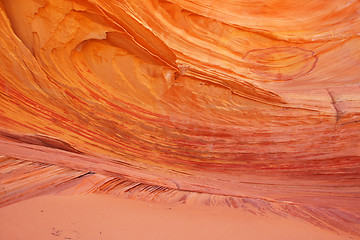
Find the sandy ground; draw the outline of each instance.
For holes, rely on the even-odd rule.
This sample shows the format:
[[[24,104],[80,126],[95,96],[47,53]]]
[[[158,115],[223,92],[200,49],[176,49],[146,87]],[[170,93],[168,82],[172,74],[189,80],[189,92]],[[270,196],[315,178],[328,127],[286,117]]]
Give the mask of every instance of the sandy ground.
[[[241,210],[224,208],[181,205],[157,204],[133,200],[117,198],[110,196],[89,194],[89,195],[56,196],[50,195],[42,196],[13,204],[0,209],[0,239],[13,240],[17,239],[24,240],[73,239],[83,239],[87,240],[98,239],[120,240],[133,239],[222,239],[293,240],[315,239],[320,240],[339,240],[350,239],[327,230],[321,229],[297,219],[291,218],[283,218],[276,216],[257,216]]]

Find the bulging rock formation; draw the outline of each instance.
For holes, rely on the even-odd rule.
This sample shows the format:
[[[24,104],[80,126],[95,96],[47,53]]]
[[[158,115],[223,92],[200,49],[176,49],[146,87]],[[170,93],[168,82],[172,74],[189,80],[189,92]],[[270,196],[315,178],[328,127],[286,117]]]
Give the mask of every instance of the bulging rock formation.
[[[0,204],[5,205],[33,196],[52,191],[70,191],[111,193],[130,197],[136,195],[151,201],[199,202],[210,205],[215,204],[247,209],[256,212],[295,216],[325,228],[359,237],[360,233],[360,35],[359,0],[311,0],[303,2],[292,0],[231,1],[193,0],[64,0],[2,0],[0,6],[0,153],[2,157],[0,164]],[[31,178],[31,184],[22,180]]]

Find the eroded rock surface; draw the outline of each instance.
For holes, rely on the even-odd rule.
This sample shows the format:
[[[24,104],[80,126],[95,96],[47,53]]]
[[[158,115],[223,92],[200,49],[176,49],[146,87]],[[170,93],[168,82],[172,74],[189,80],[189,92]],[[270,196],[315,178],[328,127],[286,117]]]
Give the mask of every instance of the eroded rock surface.
[[[0,161],[20,161],[26,169],[29,164],[41,163],[67,170],[57,177],[61,183],[67,177],[77,179],[79,174],[95,173],[102,178],[121,179],[145,186],[156,186],[153,190],[176,189],[181,196],[197,193],[224,197],[220,202],[230,206],[240,206],[242,201],[228,199],[253,199],[260,210],[277,212],[273,208],[332,229],[360,235],[360,67],[360,35],[359,1],[347,0],[320,1],[312,0],[306,2],[265,0],[252,3],[248,1],[172,0],[107,1],[97,0],[2,0],[0,6],[0,136],[0,153],[5,157]],[[3,190],[2,200],[17,198]],[[2,172],[0,183],[5,184],[7,175]],[[42,176],[52,178],[55,174],[45,171]],[[46,186],[50,181],[39,180],[39,185]],[[109,192],[106,188],[106,184],[99,188],[103,192]],[[264,209],[265,202],[274,206]],[[122,183],[117,183],[118,189],[124,189]],[[170,194],[162,199],[172,200]]]

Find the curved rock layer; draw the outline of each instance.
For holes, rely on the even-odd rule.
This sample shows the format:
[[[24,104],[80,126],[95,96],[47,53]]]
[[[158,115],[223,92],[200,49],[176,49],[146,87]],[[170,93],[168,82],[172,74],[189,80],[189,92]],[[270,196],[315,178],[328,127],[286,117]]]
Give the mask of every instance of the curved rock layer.
[[[10,190],[3,190],[1,203],[6,204],[41,193],[56,181],[61,184],[78,179],[84,174],[93,173],[105,182],[87,188],[94,192],[126,192],[127,181],[136,185],[134,189],[142,192],[144,199],[161,199],[168,201],[191,194],[201,199],[223,199],[218,201],[230,206],[240,206],[243,199],[252,199],[256,208],[266,211],[294,215],[334,230],[360,235],[360,67],[360,35],[359,1],[345,0],[299,2],[294,0],[231,1],[189,0],[120,0],[2,0],[0,6],[0,153],[4,156],[0,164],[7,166],[0,176],[2,185],[11,181],[22,194],[12,194]],[[12,172],[11,164],[20,165],[29,172],[34,172],[32,181],[38,187],[27,189],[21,182],[21,174]],[[38,172],[38,164],[46,164],[45,170]],[[177,192],[165,196],[164,189]]]

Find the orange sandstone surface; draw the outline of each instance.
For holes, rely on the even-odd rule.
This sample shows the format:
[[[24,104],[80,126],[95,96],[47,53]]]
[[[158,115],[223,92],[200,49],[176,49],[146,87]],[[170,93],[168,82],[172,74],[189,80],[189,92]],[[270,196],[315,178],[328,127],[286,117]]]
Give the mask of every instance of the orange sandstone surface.
[[[47,232],[50,222],[31,209],[48,205],[58,224],[69,223],[66,216],[55,209],[59,208],[80,219],[93,218],[95,220],[78,225],[78,230],[66,225],[69,231],[83,232],[67,239],[121,239],[122,233],[115,229],[114,221],[127,225],[134,234],[144,225],[159,230],[150,234],[152,238],[191,239],[219,239],[217,234],[229,239],[262,239],[360,239],[360,1],[356,0],[282,0],[238,1],[183,0],[0,0],[0,225],[1,239],[49,239],[53,237],[68,238],[55,232]],[[122,212],[125,205],[132,214],[143,216],[136,227],[122,218],[102,211]],[[108,236],[86,235],[85,231],[105,222]],[[33,218],[38,218],[39,231],[28,231],[27,237],[11,230],[17,224],[26,232],[34,223]],[[180,225],[191,234],[185,235],[168,222]],[[164,213],[169,205],[176,206],[171,216]],[[263,231],[267,238],[252,234],[251,231]],[[144,235],[127,235],[122,237],[143,239]],[[78,205],[94,209],[89,213]],[[148,203],[159,205],[149,210]],[[168,219],[149,221],[151,217]],[[290,235],[279,234],[285,228]]]

